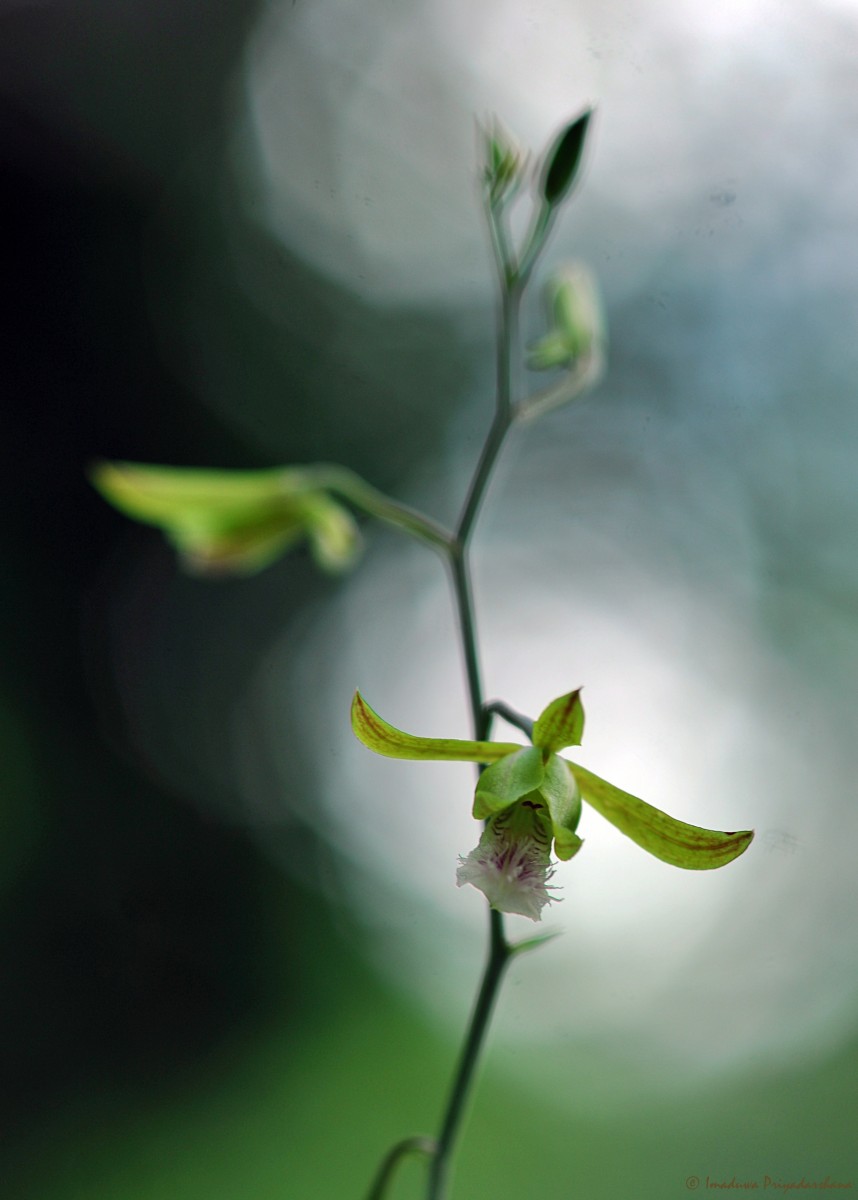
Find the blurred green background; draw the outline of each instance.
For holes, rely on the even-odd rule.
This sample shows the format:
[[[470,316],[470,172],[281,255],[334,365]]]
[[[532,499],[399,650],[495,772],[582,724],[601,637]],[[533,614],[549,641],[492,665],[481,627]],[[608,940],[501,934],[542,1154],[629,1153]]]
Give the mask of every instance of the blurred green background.
[[[336,713],[356,682],[423,701],[393,652],[384,675],[378,628],[398,630],[415,661],[445,663],[444,688],[459,687],[443,606],[410,551],[370,529],[365,574],[343,582],[320,578],[299,553],[252,581],[211,584],[179,578],[168,549],[106,508],[84,480],[96,457],[236,468],[333,459],[451,519],[485,428],[492,389],[492,285],[473,184],[474,116],[493,109],[537,146],[589,100],[601,104],[588,176],[555,251],[585,258],[602,278],[612,344],[610,374],[591,401],[512,446],[486,517],[481,573],[489,686],[526,708],[575,684],[602,664],[631,707],[659,708],[635,646],[684,659],[668,692],[674,726],[650,757],[708,777],[689,784],[759,829],[734,898],[718,891],[698,930],[683,927],[684,879],[657,909],[655,874],[618,896],[620,938],[570,933],[550,948],[558,980],[543,1005],[520,1003],[531,962],[515,965],[457,1166],[455,1196],[682,1197],[688,1178],[857,1181],[858,968],[853,867],[858,556],[854,159],[858,11],[851,4],[730,4],[715,14],[665,0],[635,14],[618,5],[381,5],[89,1],[6,5],[0,15],[0,119],[8,257],[3,452],[5,599],[0,704],[5,830],[0,857],[3,1194],[52,1200],[360,1196],[385,1147],[405,1134],[434,1131],[482,952],[464,916],[474,899],[449,887],[446,913],[374,864],[349,826],[353,749]],[[664,949],[686,940],[696,956],[699,991],[690,992]],[[575,972],[592,962],[616,970],[584,1004]],[[651,1046],[634,1021],[673,994]],[[327,750],[304,733],[307,708],[333,723]],[[430,818],[416,833],[415,877],[434,856]],[[597,902],[565,876],[570,923]],[[396,1196],[420,1196],[420,1169],[404,1168]],[[443,724],[464,710],[459,695],[429,716]],[[649,959],[667,964],[651,996],[644,985]],[[438,944],[454,966],[430,986]],[[607,877],[595,830],[589,869]],[[701,596],[714,623],[695,626]],[[407,836],[391,826],[392,860]],[[378,794],[381,812],[408,799]]]

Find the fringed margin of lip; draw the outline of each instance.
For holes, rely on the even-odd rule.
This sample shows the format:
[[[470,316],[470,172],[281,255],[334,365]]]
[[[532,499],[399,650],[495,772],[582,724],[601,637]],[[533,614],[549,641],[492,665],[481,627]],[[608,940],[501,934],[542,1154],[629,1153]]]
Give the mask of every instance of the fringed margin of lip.
[[[459,858],[457,885],[471,884],[484,894],[492,907],[504,912],[521,915],[539,922],[543,907],[559,898],[551,894],[559,889],[549,884],[555,873],[549,855],[550,837],[547,841],[531,836],[515,836],[504,821],[495,818],[485,829],[478,845],[468,856]]]

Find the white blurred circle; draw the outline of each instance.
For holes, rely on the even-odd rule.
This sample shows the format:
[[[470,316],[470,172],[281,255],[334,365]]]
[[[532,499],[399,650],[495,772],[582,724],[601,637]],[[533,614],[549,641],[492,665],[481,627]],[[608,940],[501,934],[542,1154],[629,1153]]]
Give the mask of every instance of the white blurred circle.
[[[858,946],[851,918],[853,805],[846,803],[847,770],[829,736],[825,703],[755,636],[752,605],[742,584],[711,599],[685,574],[668,537],[634,528],[633,495],[620,496],[596,528],[561,540],[563,484],[539,471],[540,455],[526,463],[548,489],[548,508],[526,539],[520,536],[531,509],[503,507],[478,547],[476,579],[488,693],[533,716],[555,696],[583,683],[588,725],[578,759],[604,777],[684,820],[717,829],[756,828],[757,838],[743,858],[718,871],[685,873],[653,859],[584,805],[581,853],[556,872],[563,900],[546,911],[542,925],[511,917],[514,937],[558,929],[564,936],[517,963],[499,1021],[505,1043],[549,1042],[554,1066],[590,1060],[602,1086],[610,1092],[608,1064],[617,1053],[641,1072],[641,1087],[662,1086],[693,1073],[738,1069],[749,1059],[819,1053],[850,1028],[858,978]],[[362,915],[383,970],[445,1019],[461,1021],[482,955],[487,911],[481,894],[454,886],[457,858],[474,847],[481,831],[469,814],[475,776],[466,764],[397,762],[369,754],[347,731],[347,714],[355,687],[391,724],[426,736],[469,736],[469,723],[444,571],[425,550],[384,542],[346,591],[318,614],[297,658],[292,638],[258,680],[257,703],[268,725],[268,750],[288,778],[290,755],[278,744],[276,715],[283,689],[302,698],[304,737],[320,767],[321,789],[307,813],[351,865],[341,902]],[[711,500],[732,542],[738,575],[754,574],[753,546],[727,484]]]
[[[400,7],[372,0],[356,8],[343,0],[320,0],[312,5],[270,4],[263,13],[247,53],[238,168],[261,220],[297,254],[344,286],[378,301],[406,303],[487,297],[487,244],[478,213],[476,122],[496,113],[538,158],[561,125],[594,103],[598,114],[587,154],[586,186],[575,200],[575,219],[557,233],[564,251],[596,260],[608,290],[628,295],[658,255],[666,237],[686,240],[686,252],[705,252],[707,239],[727,226],[768,219],[784,198],[784,186],[771,186],[780,173],[797,189],[812,182],[796,173],[813,169],[784,151],[785,142],[813,137],[821,116],[838,97],[838,75],[850,70],[848,35],[855,36],[855,5],[835,2],[832,8],[747,0],[706,8],[665,0],[642,7],[619,0],[562,4],[505,0],[416,0]],[[792,87],[799,62],[803,87]],[[726,211],[738,195],[743,207]]]

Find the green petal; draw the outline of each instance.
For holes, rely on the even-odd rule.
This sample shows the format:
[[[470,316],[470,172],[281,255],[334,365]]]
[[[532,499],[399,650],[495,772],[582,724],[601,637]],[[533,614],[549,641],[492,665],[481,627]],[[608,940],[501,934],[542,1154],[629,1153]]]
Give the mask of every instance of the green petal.
[[[338,507],[321,492],[311,490],[312,468],[247,471],[225,471],[155,466],[126,463],[102,463],[93,468],[89,477],[105,499],[130,518],[159,527],[180,555],[184,568],[198,574],[250,574],[263,569],[308,533],[317,558],[326,563],[345,560],[348,536]],[[335,528],[331,506],[336,507],[340,528]]]
[[[349,511],[325,494],[318,492],[302,498],[298,502],[304,520],[312,554],[318,565],[327,571],[336,572],[344,570],[351,566],[360,551],[361,540],[357,525]]]
[[[543,711],[535,722],[533,732],[533,744],[545,750],[553,752],[572,746],[580,745],[584,728],[585,716],[579,688],[551,702]]]
[[[594,277],[587,267],[580,263],[568,263],[555,274],[551,286],[552,308],[555,328],[562,334],[572,360],[591,353],[596,342],[605,342],[604,319],[598,289]]]
[[[753,831],[733,832],[718,832],[690,825],[675,819],[641,800],[619,789],[574,763],[569,763],[584,799],[604,817],[644,849],[663,861],[682,868],[703,870],[722,867],[743,853],[753,839]]]
[[[220,528],[213,531],[202,523],[187,523],[166,533],[167,538],[180,555],[181,563],[188,572],[201,575],[254,574],[269,565],[295,544],[303,534],[300,525],[278,519],[247,525],[239,525],[232,529]]]
[[[542,759],[542,752],[536,747],[513,747],[513,752],[507,751],[506,755],[482,772],[476,790],[473,811],[475,819],[485,819],[492,814],[502,810],[529,794],[538,790],[544,779],[545,770]]]
[[[302,471],[287,469],[275,469],[252,471],[225,471],[190,468],[179,468],[121,462],[104,462],[95,465],[90,472],[91,482],[108,502],[127,515],[142,522],[168,527],[202,516],[213,521],[228,515],[234,520],[237,515],[254,513],[282,504],[283,500],[308,489],[310,485]]]
[[[581,797],[574,776],[564,760],[552,754],[545,765],[544,778],[539,790],[547,805],[552,825],[555,852],[560,860],[569,860],[581,848],[582,841],[575,832],[581,815]]]
[[[494,762],[520,749],[518,745],[501,743],[418,737],[399,730],[386,722],[364,701],[357,691],[352,704],[351,715],[352,729],[359,740],[372,751],[387,757],[416,760],[466,761],[481,763]]]
[[[573,353],[564,334],[556,330],[552,330],[528,349],[527,364],[528,368],[535,371],[552,369],[568,365],[573,357]]]

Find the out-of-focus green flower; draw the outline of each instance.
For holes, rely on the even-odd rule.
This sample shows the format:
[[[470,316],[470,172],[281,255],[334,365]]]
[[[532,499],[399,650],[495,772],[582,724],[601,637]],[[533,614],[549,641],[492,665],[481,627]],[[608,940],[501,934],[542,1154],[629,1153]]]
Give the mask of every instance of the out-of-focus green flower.
[[[556,271],[546,286],[546,299],[552,325],[548,333],[529,349],[528,366],[535,370],[544,370],[569,367],[582,359],[599,354],[605,341],[605,324],[596,281],[591,271],[581,263],[569,263]]]
[[[482,130],[484,145],[484,181],[488,191],[489,203],[494,208],[512,199],[522,180],[527,157],[512,137],[497,118],[493,118],[489,126]]]
[[[372,751],[389,757],[420,760],[471,761],[487,765],[477,783],[472,816],[487,822],[479,846],[459,864],[458,884],[471,883],[484,892],[493,908],[539,919],[541,910],[552,898],[547,883],[551,877],[550,846],[561,861],[570,859],[583,845],[577,834],[582,799],[649,853],[670,864],[687,869],[712,869],[725,865],[743,853],[753,839],[753,831],[723,833],[686,824],[618,788],[556,752],[580,744],[585,724],[579,689],[553,700],[535,721],[530,748],[510,743],[423,738],[399,731],[377,715],[357,692],[352,705],[352,727],[357,737]]]
[[[185,568],[191,573],[209,575],[247,575],[260,571],[305,538],[318,564],[328,571],[341,571],[353,562],[360,548],[360,536],[351,514],[316,481],[317,468],[311,467],[242,471],[226,471],[105,462],[93,466],[89,479],[106,500],[129,517],[159,527],[177,551]]]
[[[605,367],[607,344],[606,326],[596,280],[588,268],[581,263],[570,263],[555,272],[546,287],[546,298],[549,315],[549,331],[529,349],[527,364],[532,370],[560,372],[559,376],[546,386],[524,398],[518,405],[517,414],[520,418],[533,419],[575,400],[599,382]]]

